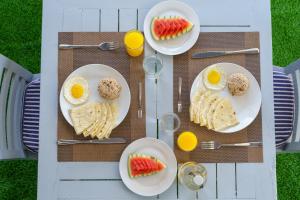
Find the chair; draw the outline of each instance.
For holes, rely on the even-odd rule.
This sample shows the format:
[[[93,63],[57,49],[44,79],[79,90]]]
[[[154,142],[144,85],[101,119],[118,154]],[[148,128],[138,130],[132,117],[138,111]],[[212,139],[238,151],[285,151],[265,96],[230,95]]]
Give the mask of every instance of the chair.
[[[273,71],[274,102],[275,129],[276,145],[279,151],[286,151],[291,152],[296,151],[300,151],[300,125],[299,108],[300,80],[300,59],[291,64],[286,67],[278,67],[274,66]]]
[[[39,79],[35,78],[39,75],[34,75],[13,61],[0,54],[0,160],[5,159],[10,159],[32,157],[32,152],[38,152],[38,136],[39,113]],[[33,131],[32,128],[27,130],[27,135],[25,134],[28,125],[32,125],[37,134],[37,135],[32,135]],[[30,119],[28,117],[32,113],[38,114]],[[33,141],[32,137],[35,138],[33,146],[29,141]],[[34,95],[35,99],[30,99],[30,95]],[[29,123],[31,119],[32,124]]]

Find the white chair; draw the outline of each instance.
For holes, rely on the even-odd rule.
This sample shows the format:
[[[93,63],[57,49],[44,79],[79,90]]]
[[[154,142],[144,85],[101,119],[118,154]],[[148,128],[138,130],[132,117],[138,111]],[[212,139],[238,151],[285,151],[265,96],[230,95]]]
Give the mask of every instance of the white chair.
[[[28,142],[26,145],[26,137],[23,133],[24,128],[28,122],[27,120],[23,118],[28,112],[33,110],[29,110],[24,107],[27,98],[25,95],[33,93],[27,88],[31,88],[32,83],[36,84],[39,79],[33,80],[39,75],[34,75],[13,61],[4,56],[0,54],[0,160],[5,159],[11,159],[31,157],[33,155],[32,152],[37,152],[36,149],[30,147],[30,145],[28,149]],[[38,115],[35,117],[35,121],[39,122],[39,96],[33,102],[38,102],[38,106],[33,107],[35,111]],[[37,139],[37,143],[35,139],[35,147],[38,146],[38,137]],[[39,94],[39,89],[34,94]]]
[[[300,118],[299,114],[300,86],[300,59],[291,64],[286,67],[274,67],[273,73],[274,97],[275,129],[276,143],[277,149],[290,152],[296,151],[300,151]]]

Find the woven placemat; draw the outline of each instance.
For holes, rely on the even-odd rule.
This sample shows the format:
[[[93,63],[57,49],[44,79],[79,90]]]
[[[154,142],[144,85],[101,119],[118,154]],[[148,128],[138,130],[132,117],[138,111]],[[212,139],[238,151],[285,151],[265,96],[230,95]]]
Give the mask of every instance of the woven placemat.
[[[254,55],[233,55],[220,57],[201,59],[191,59],[192,54],[199,51],[218,50],[235,50],[249,48],[259,47],[259,33],[255,32],[224,33],[218,32],[220,33],[201,33],[194,47],[187,52],[181,55],[174,56],[174,82],[174,100],[173,104],[174,110],[177,110],[178,94],[178,76],[183,78],[182,92],[183,112],[178,114],[182,123],[179,131],[174,134],[174,145],[180,132],[189,130],[195,133],[200,141],[205,141],[214,140],[223,143],[233,143],[253,141],[262,141],[261,112],[249,127],[232,134],[225,134],[217,133],[195,124],[189,121],[190,89],[195,78],[204,68],[214,63],[225,62],[235,63],[244,67],[252,73],[260,84],[260,58],[258,54]],[[250,162],[263,162],[263,152],[262,147],[254,147],[248,148],[246,147],[222,148],[218,150],[201,150],[199,146],[193,151],[189,153],[179,150],[176,144],[174,147],[174,151],[179,162],[193,161],[205,163]]]
[[[58,95],[64,81],[71,72],[80,67],[89,64],[105,64],[119,71],[125,78],[130,88],[131,94],[131,103],[129,112],[123,122],[116,128],[112,132],[111,137],[121,137],[126,138],[127,142],[126,144],[83,144],[64,146],[58,146],[58,161],[119,161],[122,152],[127,145],[134,140],[144,137],[146,133],[145,122],[146,113],[143,109],[143,119],[137,119],[138,93],[138,81],[142,82],[144,87],[144,73],[142,67],[143,56],[133,58],[128,56],[123,45],[123,38],[125,33],[112,33],[108,32],[104,33],[78,33],[64,32],[59,34],[59,44],[63,43],[72,44],[98,44],[104,41],[118,41],[121,46],[117,51],[102,51],[98,49],[85,49],[59,50],[58,77]],[[81,136],[76,135],[73,128],[65,120],[58,106],[58,139],[88,139]],[[142,104],[145,105],[145,93],[143,91]]]

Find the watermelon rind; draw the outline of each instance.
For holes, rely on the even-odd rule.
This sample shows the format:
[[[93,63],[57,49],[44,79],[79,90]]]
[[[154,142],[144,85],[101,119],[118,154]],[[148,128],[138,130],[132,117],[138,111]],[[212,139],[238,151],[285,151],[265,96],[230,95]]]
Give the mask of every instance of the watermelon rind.
[[[150,30],[151,28],[151,33],[154,39],[157,40],[166,40],[175,39],[189,32],[193,29],[194,25],[189,21],[186,19],[184,19],[188,22],[188,26],[182,30],[177,32],[178,33],[172,34],[174,33],[160,36],[156,34],[154,30],[154,26],[155,20],[163,19],[165,20],[172,19],[182,19],[182,17],[176,16],[164,16],[163,18],[155,17],[153,17],[151,24]]]
[[[150,30],[151,28],[151,33],[154,39],[156,40],[160,40],[159,36],[157,36],[154,30],[154,24],[155,20],[159,19],[159,17],[154,17],[152,20]]]
[[[166,168],[166,163],[165,165],[162,161],[155,157],[143,154],[141,154],[133,153],[128,156],[128,173],[130,178],[135,178],[144,176],[148,176],[158,173],[162,171]],[[130,166],[131,159],[133,159],[134,158],[148,158],[154,160],[162,165],[164,167],[159,171],[155,171],[147,173],[145,173],[137,175],[133,175],[131,169],[131,164]]]
[[[181,32],[185,33],[190,32],[192,29],[194,25],[190,22],[188,20],[188,24],[187,28],[186,28]]]
[[[131,170],[130,161],[132,157],[132,155],[129,155],[128,159],[127,166],[129,177],[131,177],[132,179],[133,175]]]

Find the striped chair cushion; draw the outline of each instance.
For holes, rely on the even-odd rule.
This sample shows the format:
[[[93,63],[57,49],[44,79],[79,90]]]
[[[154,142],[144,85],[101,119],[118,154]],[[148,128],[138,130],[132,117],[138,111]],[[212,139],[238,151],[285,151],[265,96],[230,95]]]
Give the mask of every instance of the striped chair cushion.
[[[293,83],[292,79],[284,73],[274,67],[273,73],[274,101],[274,106],[275,128],[275,135],[276,147],[279,147],[286,143],[292,133],[293,129],[293,124],[295,104],[294,90]]]
[[[39,144],[39,120],[40,98],[40,79],[36,79],[28,84],[25,89],[24,98],[23,111],[22,132],[22,137],[23,143],[28,149],[29,150],[33,152],[38,152]]]

